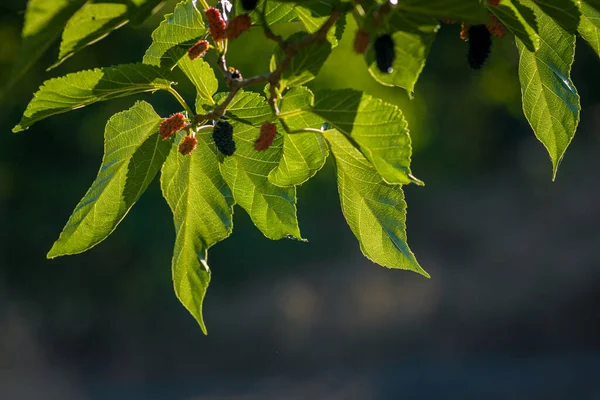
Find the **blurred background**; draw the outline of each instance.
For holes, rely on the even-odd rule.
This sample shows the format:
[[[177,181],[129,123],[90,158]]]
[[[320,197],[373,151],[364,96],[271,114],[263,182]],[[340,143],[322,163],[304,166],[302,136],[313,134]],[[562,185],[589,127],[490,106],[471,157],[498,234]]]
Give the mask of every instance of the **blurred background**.
[[[0,103],[0,399],[152,399],[203,400],[312,399],[600,399],[600,252],[600,94],[600,60],[586,44],[579,41],[573,75],[584,108],[578,132],[561,166],[556,182],[552,182],[550,159],[522,116],[514,37],[496,38],[490,61],[480,72],[468,69],[465,43],[458,39],[459,25],[443,26],[412,101],[402,89],[383,88],[370,77],[362,59],[350,51],[355,25],[348,24],[343,40],[311,87],[315,89],[353,86],[400,106],[408,119],[414,143],[413,171],[427,186],[406,186],[409,244],[432,279],[409,272],[384,269],[365,260],[340,211],[332,162],[298,191],[300,226],[309,243],[266,240],[242,210],[236,207],[234,235],[210,250],[213,277],[204,306],[209,335],[204,337],[196,323],[176,299],[172,288],[170,266],[174,234],[171,216],[156,180],[112,236],[86,254],[52,260],[44,257],[96,175],[102,158],[104,124],[113,113],[129,108],[139,98],[150,101],[162,116],[179,110],[169,94],[141,95],[99,104],[42,121],[19,136],[10,132],[43,79],[93,67],[140,61],[150,42],[150,33],[175,4],[172,0],[140,28],[124,27],[52,71],[44,70],[56,60],[58,42]],[[18,51],[25,0],[3,0],[0,18],[0,82],[5,82]],[[262,39],[258,31],[244,35],[231,46],[229,61],[246,76],[265,71],[273,48],[270,42],[259,50],[245,44]],[[183,82],[178,86],[190,102],[194,96],[191,86]]]

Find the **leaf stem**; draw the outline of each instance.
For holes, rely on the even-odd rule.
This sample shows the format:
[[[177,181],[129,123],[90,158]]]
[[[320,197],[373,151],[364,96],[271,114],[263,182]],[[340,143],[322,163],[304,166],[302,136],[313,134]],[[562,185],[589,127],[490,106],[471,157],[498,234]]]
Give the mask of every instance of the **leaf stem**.
[[[200,0],[200,2],[202,6],[205,9],[203,10],[207,10],[210,7],[206,1],[207,0]]]
[[[194,113],[183,98],[173,87],[169,87],[168,92],[174,96],[175,98],[185,110],[188,114],[188,116],[192,116],[195,114]]]

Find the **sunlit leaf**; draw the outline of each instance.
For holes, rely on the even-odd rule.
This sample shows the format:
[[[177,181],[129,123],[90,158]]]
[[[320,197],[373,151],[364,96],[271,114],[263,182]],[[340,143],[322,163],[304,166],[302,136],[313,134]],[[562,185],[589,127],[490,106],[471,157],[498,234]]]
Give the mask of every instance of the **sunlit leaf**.
[[[102,241],[109,236],[146,189],[160,169],[170,149],[170,143],[163,141],[157,134],[161,119],[149,103],[139,102],[128,110],[114,115],[107,123],[105,133],[105,148],[103,161],[96,179],[73,213],[60,236],[48,254],[48,258],[84,252]]]

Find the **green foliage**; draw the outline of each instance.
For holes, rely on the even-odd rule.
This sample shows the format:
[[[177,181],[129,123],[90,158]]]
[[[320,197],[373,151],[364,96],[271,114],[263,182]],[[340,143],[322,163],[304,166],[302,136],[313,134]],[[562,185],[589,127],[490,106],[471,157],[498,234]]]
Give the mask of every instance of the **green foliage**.
[[[596,0],[503,0],[497,5],[481,0],[400,0],[395,5],[384,0],[365,0],[357,4],[349,0],[262,0],[250,15],[254,30],[264,31],[264,39],[251,43],[257,49],[271,39],[276,45],[268,70],[262,75],[242,77],[238,71],[228,68],[229,40],[211,40],[203,11],[210,6],[203,0],[182,0],[152,33],[152,43],[143,56],[143,62],[76,72],[46,81],[35,94],[14,132],[21,132],[44,118],[102,101],[145,92],[168,91],[181,105],[168,113],[184,113],[184,123],[173,128],[166,116],[159,116],[149,103],[138,102],[128,110],[115,114],[106,125],[104,158],[98,176],[73,213],[47,257],[79,253],[101,242],[115,229],[160,170],[162,193],[173,213],[176,236],[172,262],[173,283],[176,295],[206,333],[201,307],[211,278],[207,255],[209,247],[231,235],[233,210],[236,204],[246,211],[257,228],[270,240],[287,238],[303,241],[297,219],[296,188],[320,172],[330,153],[335,162],[342,213],[366,257],[384,267],[410,270],[429,277],[407,245],[406,214],[403,185],[422,182],[411,174],[411,138],[406,119],[399,108],[363,92],[351,89],[312,91],[302,86],[316,77],[339,41],[350,17],[374,40],[378,35],[390,34],[394,42],[395,60],[390,74],[377,70],[373,46],[368,44],[364,58],[372,77],[383,86],[403,87],[411,98],[441,26],[438,20],[455,20],[470,24],[490,24],[494,15],[514,37],[520,60],[518,74],[521,83],[524,114],[551,157],[553,178],[579,123],[580,101],[570,76],[578,33],[600,55],[600,2]],[[57,64],[130,21],[141,22],[161,0],[117,0],[104,3],[75,0],[31,0],[25,15],[22,53],[27,55],[16,62],[17,70],[27,69],[63,31]],[[218,151],[212,135],[214,123],[225,120],[232,125],[236,151],[227,157]],[[212,43],[207,61],[187,57],[188,48],[202,38]],[[176,90],[176,75],[188,80],[197,93],[193,108]],[[243,13],[236,0],[228,20]],[[178,146],[198,142],[190,154]],[[280,24],[286,23],[288,35],[279,36]],[[353,71],[339,71],[351,83]]]
[[[550,17],[541,12],[541,8],[535,7],[536,15],[539,27],[539,33],[543,39],[539,49],[534,52],[528,50],[524,44],[517,39],[517,45],[520,51],[519,76],[521,82],[524,113],[532,127],[536,136],[545,146],[550,156],[553,167],[553,177],[556,177],[558,166],[575,133],[579,120],[580,102],[578,93],[570,78],[570,73],[575,51],[575,36],[569,33]]]
[[[147,102],[138,102],[129,110],[116,114],[108,121],[105,132],[105,146],[104,157],[98,176],[84,197],[77,206],[60,236],[48,254],[48,258],[84,252],[108,237],[143,193],[159,171],[170,149],[169,143],[160,140],[157,131],[162,119]]]

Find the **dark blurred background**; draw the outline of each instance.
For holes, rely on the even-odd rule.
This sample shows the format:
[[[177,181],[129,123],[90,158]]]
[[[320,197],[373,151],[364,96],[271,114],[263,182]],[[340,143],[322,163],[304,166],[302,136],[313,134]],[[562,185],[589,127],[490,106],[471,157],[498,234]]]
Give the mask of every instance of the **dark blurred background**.
[[[384,88],[371,79],[361,58],[350,52],[355,25],[348,24],[344,38],[311,88],[358,88],[401,106],[409,122],[414,143],[413,172],[427,183],[426,187],[407,186],[409,244],[432,279],[404,271],[387,270],[365,260],[340,211],[332,162],[298,192],[301,230],[311,243],[266,240],[241,208],[236,208],[234,234],[209,252],[213,278],[204,307],[209,334],[206,338],[173,294],[170,265],[174,234],[171,215],[155,181],[112,236],[87,254],[47,261],[45,255],[97,173],[102,158],[104,125],[109,117],[141,98],[151,101],[162,116],[179,109],[167,94],[143,95],[103,103],[44,120],[19,136],[10,132],[43,79],[86,68],[139,61],[150,42],[150,33],[175,3],[170,2],[140,28],[126,27],[46,73],[58,53],[57,43],[0,104],[0,399],[179,399],[184,400],[335,399],[600,399],[600,187],[600,80],[598,56],[583,42],[579,42],[573,74],[583,105],[581,124],[555,181],[551,183],[551,162],[522,115],[513,36],[495,41],[490,63],[479,73],[467,68],[465,43],[458,39],[458,25],[443,27],[411,101],[403,90]],[[3,0],[0,12],[0,80],[5,82],[19,48],[24,0]],[[244,35],[231,46],[230,63],[248,76],[266,70],[273,48],[270,43],[260,50],[246,44],[262,36],[259,31]],[[178,85],[190,101],[194,98],[190,84]],[[298,26],[281,27],[290,32]]]

